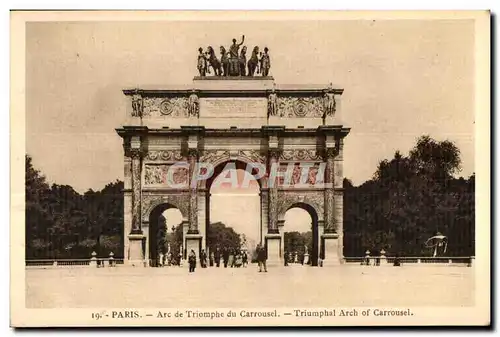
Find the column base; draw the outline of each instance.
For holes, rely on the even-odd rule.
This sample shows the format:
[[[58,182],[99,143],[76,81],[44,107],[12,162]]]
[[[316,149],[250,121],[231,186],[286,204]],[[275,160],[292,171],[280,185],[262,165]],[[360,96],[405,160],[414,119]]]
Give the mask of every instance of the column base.
[[[142,267],[146,267],[147,263],[144,258],[143,249],[143,242],[145,237],[142,233],[135,232],[128,235],[129,243],[129,256],[125,263],[127,266]]]
[[[283,266],[284,264],[282,260],[281,253],[281,236],[278,232],[278,234],[268,234],[264,237],[266,241],[265,244],[267,248],[267,266],[273,266],[271,267],[279,266]]]
[[[333,266],[337,266],[343,264],[344,262],[343,256],[339,256],[339,235],[336,233],[324,233],[321,237],[323,242],[324,248],[324,260],[320,261],[320,265],[324,267]]]

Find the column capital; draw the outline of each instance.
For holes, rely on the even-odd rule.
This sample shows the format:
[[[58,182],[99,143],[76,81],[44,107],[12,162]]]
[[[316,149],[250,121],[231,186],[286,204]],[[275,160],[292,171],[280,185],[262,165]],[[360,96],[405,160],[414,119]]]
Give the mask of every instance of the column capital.
[[[188,148],[187,154],[188,152],[188,157],[191,158],[197,159],[199,154],[199,149],[197,148]]]
[[[278,159],[282,152],[283,151],[279,148],[269,148],[268,151],[269,158]]]
[[[128,156],[132,158],[133,159],[139,159],[146,155],[147,153],[148,152],[140,148],[132,148],[128,149]]]
[[[336,157],[338,153],[338,149],[335,147],[328,147],[324,149],[324,155],[325,159],[331,159]]]

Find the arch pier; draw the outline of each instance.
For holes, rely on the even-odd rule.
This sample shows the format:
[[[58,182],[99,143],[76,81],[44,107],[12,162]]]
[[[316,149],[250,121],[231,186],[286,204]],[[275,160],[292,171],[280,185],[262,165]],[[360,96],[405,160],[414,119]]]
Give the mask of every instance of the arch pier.
[[[343,159],[344,139],[351,130],[343,125],[341,117],[341,96],[344,90],[328,86],[279,86],[272,77],[218,78],[194,78],[192,85],[170,88],[128,89],[122,90],[128,102],[125,122],[116,131],[123,140],[124,156],[124,203],[125,263],[132,266],[150,265],[150,221],[167,208],[177,208],[182,215],[184,253],[192,249],[199,255],[201,249],[206,248],[206,224],[210,222],[209,202],[210,184],[222,164],[232,162],[252,173],[260,185],[260,214],[255,214],[260,220],[261,243],[266,245],[269,265],[283,265],[284,250],[284,217],[287,210],[294,207],[301,207],[310,213],[315,227],[317,256],[322,258],[324,266],[343,263]],[[197,176],[206,179],[192,179]]]

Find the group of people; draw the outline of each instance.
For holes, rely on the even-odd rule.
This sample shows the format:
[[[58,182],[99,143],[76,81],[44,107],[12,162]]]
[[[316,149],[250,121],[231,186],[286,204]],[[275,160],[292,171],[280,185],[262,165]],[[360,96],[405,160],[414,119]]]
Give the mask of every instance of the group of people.
[[[168,252],[164,254],[161,251],[159,254],[158,260],[158,265],[162,267],[165,266],[179,266],[181,265],[182,255],[180,251],[176,254],[169,251]]]
[[[236,249],[223,247],[225,248],[221,249],[218,247],[208,255],[204,249],[200,252],[199,261],[201,268],[214,267],[220,268],[222,263],[224,268],[233,268],[248,267],[248,255],[246,251],[241,251]],[[267,268],[266,264],[267,256],[266,249],[262,245],[258,244],[256,249],[257,261],[259,265],[259,272],[267,272]],[[197,257],[195,251],[192,249],[188,255],[189,272],[194,272],[197,264]]]

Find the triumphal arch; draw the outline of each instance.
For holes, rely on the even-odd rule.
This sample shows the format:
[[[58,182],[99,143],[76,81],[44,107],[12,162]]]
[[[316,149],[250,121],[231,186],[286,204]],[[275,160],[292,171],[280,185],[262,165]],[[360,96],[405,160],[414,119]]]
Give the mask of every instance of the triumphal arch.
[[[260,190],[260,222],[261,243],[267,248],[269,264],[283,265],[284,233],[283,229],[285,212],[292,207],[300,207],[309,212],[313,221],[314,244],[313,265],[320,256],[324,266],[343,263],[343,156],[344,140],[350,129],[342,124],[341,103],[342,89],[329,85],[286,85],[277,83],[269,74],[269,67],[259,70],[259,63],[240,68],[230,62],[213,65],[213,53],[203,53],[200,47],[198,67],[200,74],[190,84],[171,87],[147,87],[122,90],[127,100],[126,122],[116,132],[123,138],[124,156],[124,201],[125,265],[149,265],[152,241],[150,227],[154,217],[169,208],[176,208],[181,212],[183,220],[183,253],[194,249],[198,257],[201,249],[206,248],[206,230],[210,223],[210,185],[214,178],[230,162],[236,167],[248,170],[259,181]],[[211,76],[207,74],[211,66],[214,70]]]

